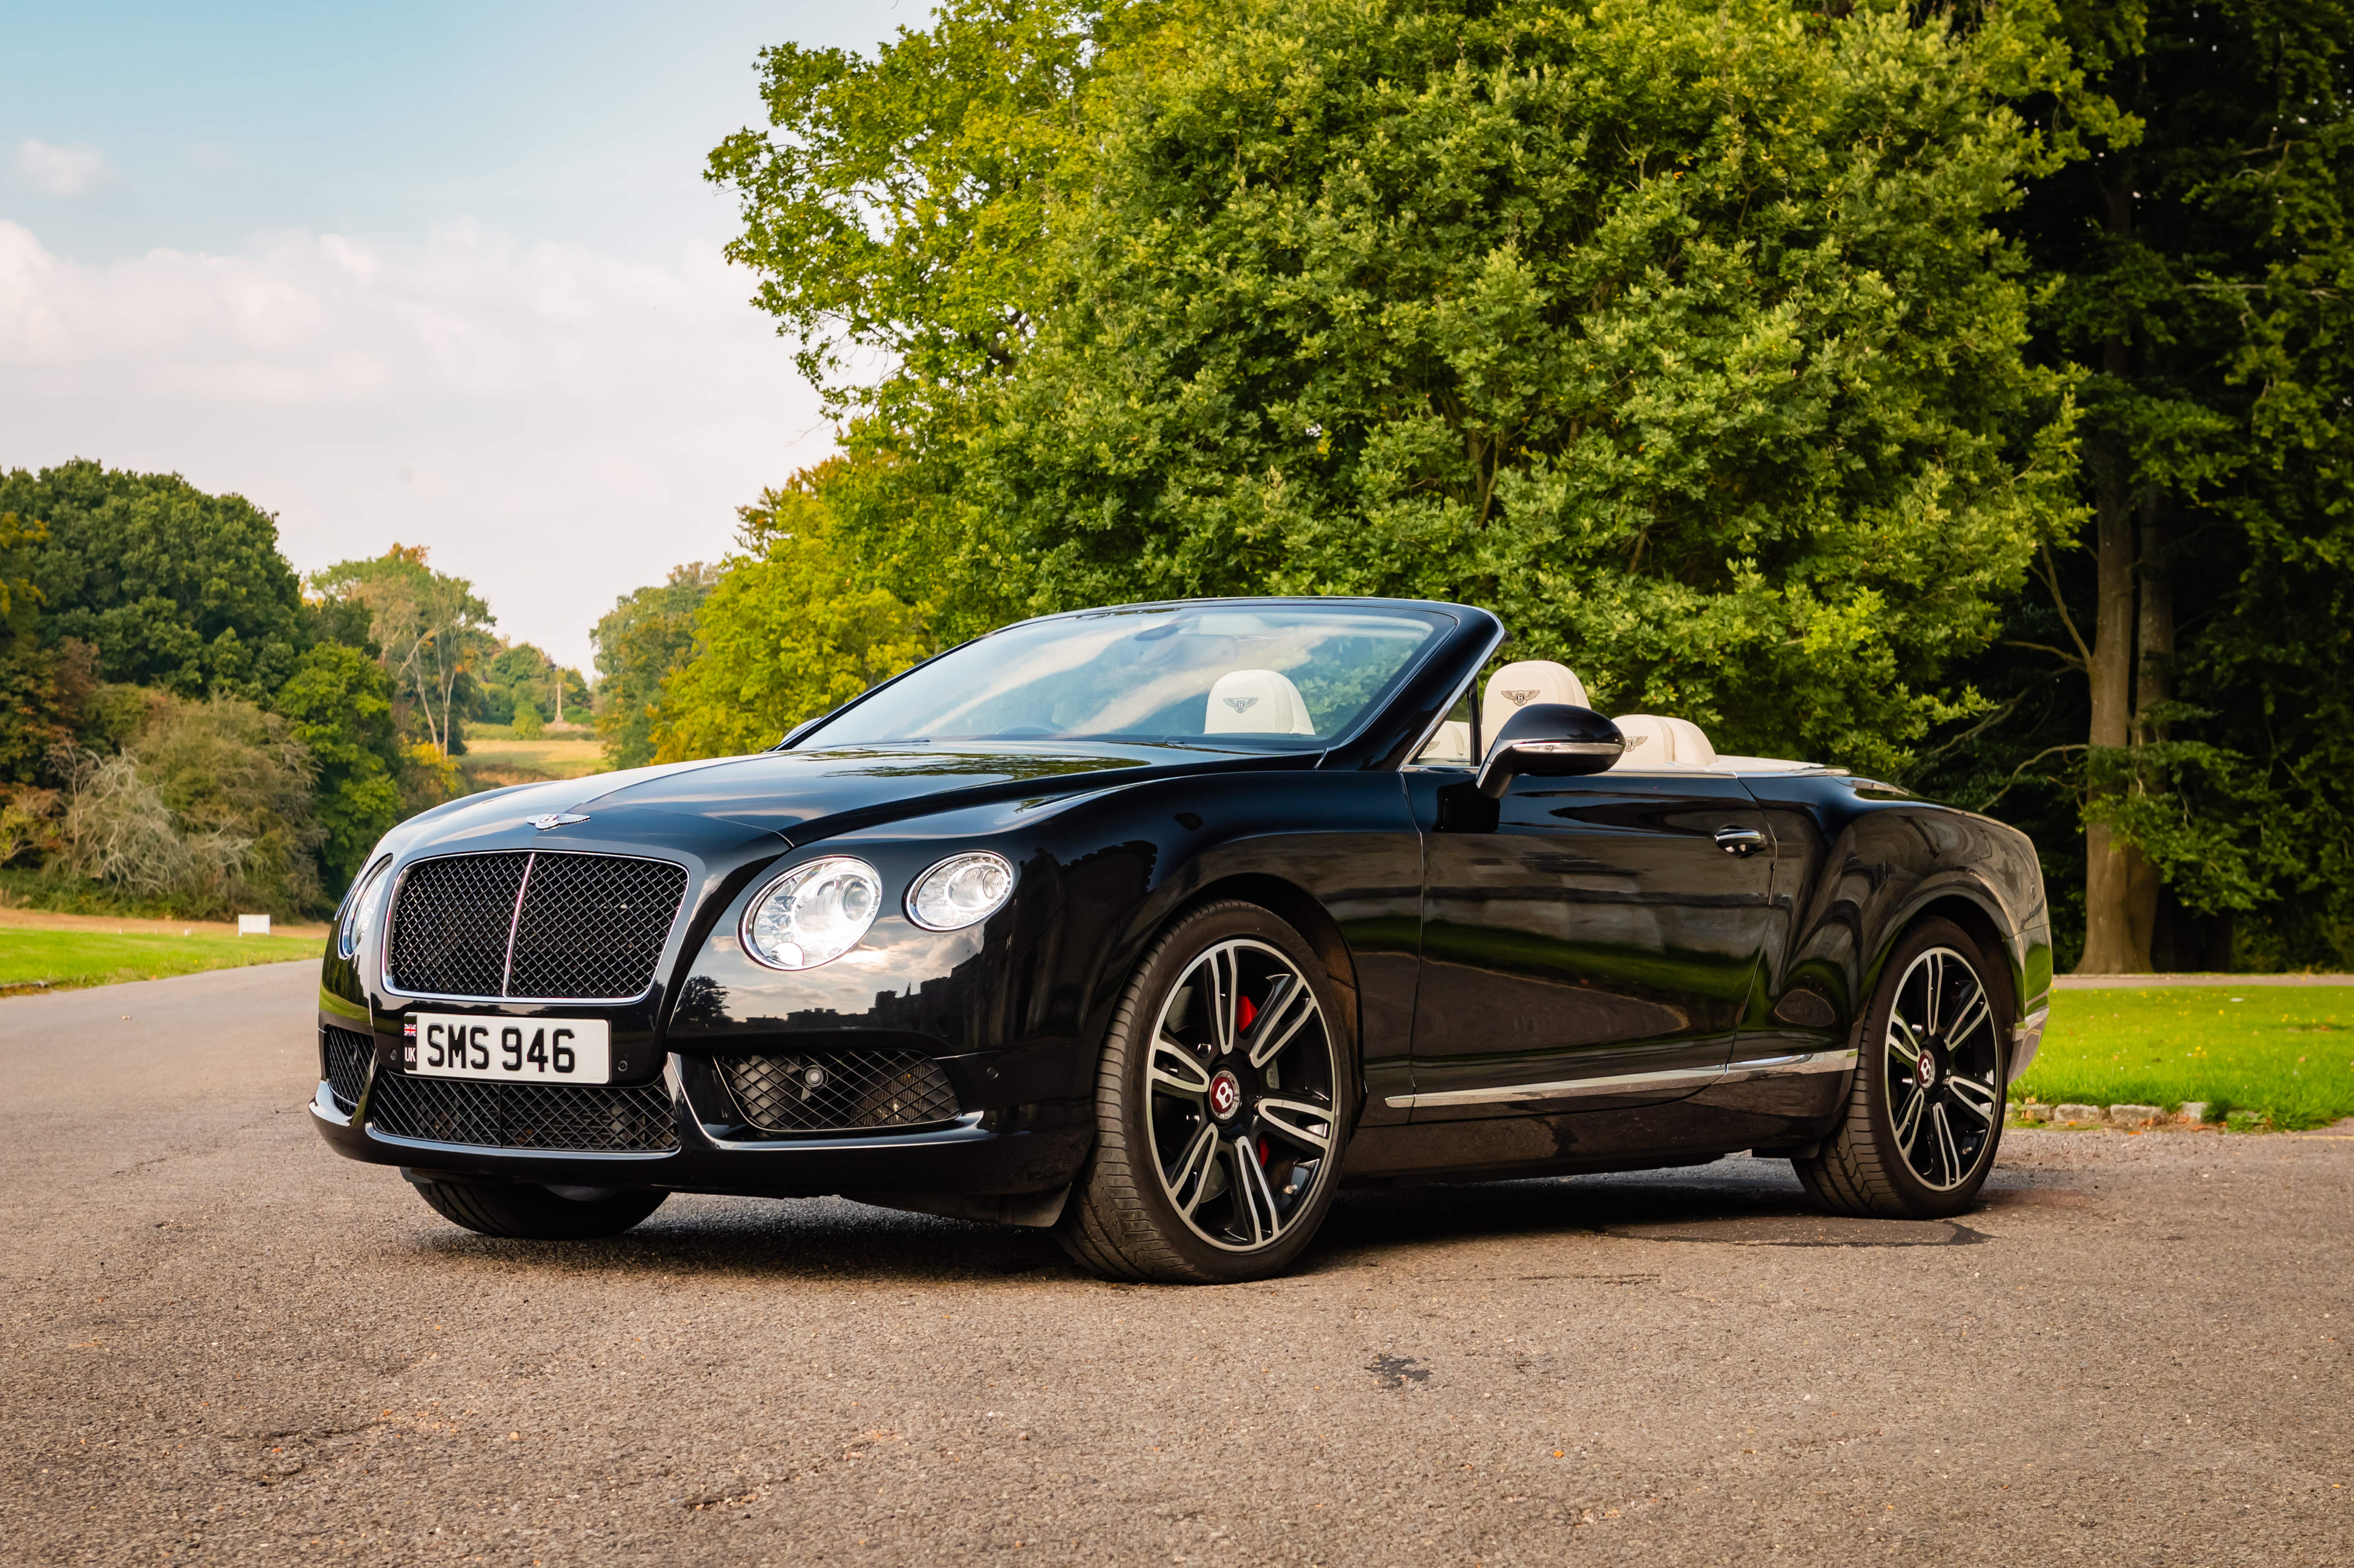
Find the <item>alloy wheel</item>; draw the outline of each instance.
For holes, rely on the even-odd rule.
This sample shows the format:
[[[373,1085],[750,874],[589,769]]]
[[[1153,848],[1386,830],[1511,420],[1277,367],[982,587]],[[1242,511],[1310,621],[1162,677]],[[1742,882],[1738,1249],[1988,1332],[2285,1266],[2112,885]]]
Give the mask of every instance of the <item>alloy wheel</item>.
[[[1151,1034],[1147,1065],[1148,1119],[1161,1188],[1189,1230],[1211,1245],[1230,1252],[1257,1252],[1280,1241],[1331,1175],[1337,1122],[1334,1107],[1335,1068],[1331,1034],[1312,988],[1288,957],[1267,943],[1242,938],[1217,943],[1196,958],[1164,998]]]
[[[1932,947],[1916,955],[1897,986],[1883,1043],[1888,1110],[1898,1151],[1917,1180],[1933,1191],[1946,1192],[1962,1185],[1998,1131],[2004,1095],[1999,1077],[2000,1057],[1994,1005],[1974,964],[1951,947]]]

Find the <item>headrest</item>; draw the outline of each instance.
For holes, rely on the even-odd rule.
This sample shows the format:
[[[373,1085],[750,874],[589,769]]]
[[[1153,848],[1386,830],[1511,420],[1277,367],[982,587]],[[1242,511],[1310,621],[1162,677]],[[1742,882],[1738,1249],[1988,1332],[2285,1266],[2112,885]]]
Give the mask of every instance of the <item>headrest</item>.
[[[1716,766],[1716,753],[1702,731],[1688,720],[1659,715],[1631,715],[1615,719],[1626,742],[1626,749],[1615,767],[1629,770],[1646,770],[1666,767],[1708,768]]]
[[[1211,689],[1206,705],[1204,734],[1267,734],[1313,735],[1316,729],[1299,690],[1284,674],[1269,670],[1241,670],[1221,676]]]
[[[1564,665],[1548,661],[1522,661],[1505,665],[1488,679],[1482,705],[1480,734],[1490,740],[1515,711],[1532,703],[1554,703],[1590,707],[1586,692],[1575,673]]]

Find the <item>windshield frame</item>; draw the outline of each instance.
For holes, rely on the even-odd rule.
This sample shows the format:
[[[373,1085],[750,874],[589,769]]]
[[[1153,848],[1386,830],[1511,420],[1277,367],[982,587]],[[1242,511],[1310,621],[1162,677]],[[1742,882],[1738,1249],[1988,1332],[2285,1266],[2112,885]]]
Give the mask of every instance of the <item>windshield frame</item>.
[[[1312,747],[1250,743],[1274,736],[1118,736],[912,737],[887,741],[847,740],[832,744],[863,747],[1162,747],[1223,756],[1278,758],[1330,758],[1363,739],[1446,652],[1464,629],[1465,607],[1436,601],[1337,595],[1230,597],[1149,601],[1091,608],[1013,622],[944,650],[787,733],[772,751],[829,750],[822,731],[873,698],[944,658],[1006,633],[1056,621],[1079,621],[1117,615],[1189,610],[1262,610],[1280,607],[1402,612],[1426,618],[1432,624],[1431,632],[1370,699],[1347,728]]]

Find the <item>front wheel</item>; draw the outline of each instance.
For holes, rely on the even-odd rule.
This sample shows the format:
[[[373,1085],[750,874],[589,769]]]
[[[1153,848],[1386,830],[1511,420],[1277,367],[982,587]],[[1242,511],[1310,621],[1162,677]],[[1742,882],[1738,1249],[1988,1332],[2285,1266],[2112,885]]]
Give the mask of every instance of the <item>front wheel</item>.
[[[1098,1074],[1097,1150],[1057,1228],[1057,1238],[1076,1261],[1107,1277],[1225,1284],[1267,1277],[1286,1267],[1305,1248],[1331,1203],[1356,1088],[1339,996],[1312,948],[1286,923],[1255,905],[1214,903],[1181,920],[1149,950],[1116,1009]]]
[[[544,1187],[527,1184],[440,1181],[414,1182],[419,1196],[440,1215],[464,1228],[494,1237],[538,1240],[576,1240],[606,1237],[622,1234],[649,1216],[668,1196],[662,1191],[626,1191],[586,1198],[570,1198]]]
[[[1952,922],[1932,918],[1912,928],[1893,953],[1866,1015],[1858,1066],[1844,1118],[1816,1157],[1794,1160],[1797,1173],[1819,1205],[1834,1213],[1893,1218],[1947,1218],[1967,1209],[1991,1170],[2001,1131],[2009,1062],[2006,994],[1973,939]]]

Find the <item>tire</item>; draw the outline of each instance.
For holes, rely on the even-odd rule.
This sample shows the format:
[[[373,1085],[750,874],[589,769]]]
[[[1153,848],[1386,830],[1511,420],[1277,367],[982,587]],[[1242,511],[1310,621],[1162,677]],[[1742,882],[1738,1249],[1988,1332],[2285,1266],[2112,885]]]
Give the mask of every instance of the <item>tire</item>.
[[[1097,1073],[1097,1144],[1056,1228],[1057,1240],[1078,1264],[1108,1278],[1228,1284],[1270,1277],[1288,1266],[1310,1243],[1331,1205],[1358,1094],[1353,1049],[1336,988],[1306,940],[1270,911],[1241,902],[1216,902],[1185,916],[1159,938],[1140,961],[1114,1012]]]
[[[1884,968],[1859,1033],[1859,1064],[1841,1121],[1814,1158],[1793,1160],[1797,1175],[1817,1204],[1829,1213],[1856,1216],[1924,1219],[1950,1217],[1968,1209],[1995,1161],[2002,1128],[2013,1008],[2006,978],[1988,962],[1970,936],[1951,922],[1935,918],[1919,922],[1901,939]]]
[[[620,1234],[642,1222],[662,1204],[668,1193],[657,1190],[624,1192],[600,1198],[582,1200],[563,1197],[542,1186],[509,1183],[435,1181],[412,1183],[419,1197],[440,1215],[463,1228],[493,1237],[552,1241],[592,1239]]]

